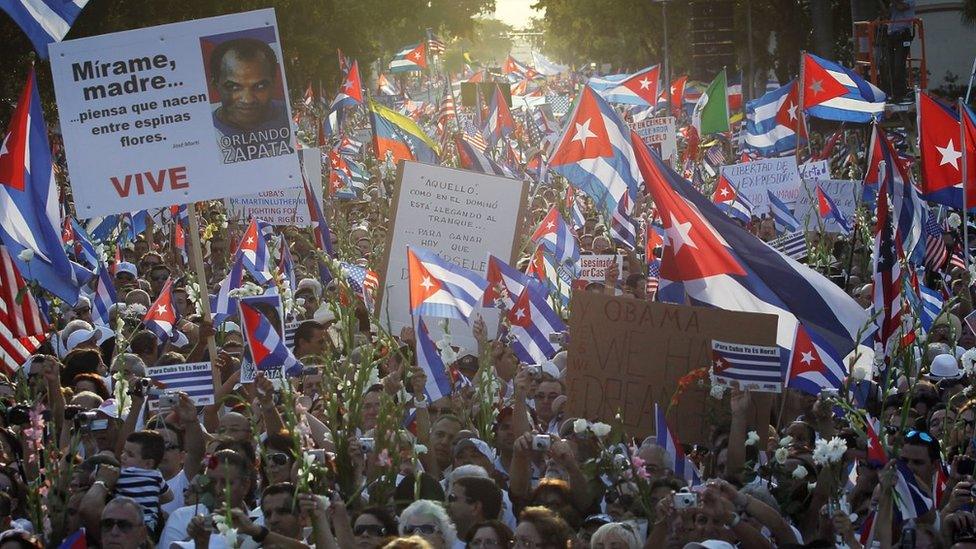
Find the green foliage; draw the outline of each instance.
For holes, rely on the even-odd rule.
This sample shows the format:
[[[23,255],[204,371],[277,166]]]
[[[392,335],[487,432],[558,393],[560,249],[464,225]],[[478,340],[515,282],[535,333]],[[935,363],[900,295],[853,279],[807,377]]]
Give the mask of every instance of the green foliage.
[[[402,46],[423,40],[427,27],[451,36],[471,36],[475,28],[475,16],[493,12],[495,0],[287,0],[172,0],[148,2],[143,0],[92,0],[82,12],[67,38],[77,38],[270,7],[275,9],[282,40],[285,70],[293,98],[300,96],[308,82],[322,83],[327,91],[338,85],[337,47],[347,55],[360,60],[361,70],[368,75],[372,61],[378,58],[385,59]],[[0,85],[0,119],[6,120],[23,83],[32,50],[30,41],[9,17],[0,14],[0,43],[4,44],[4,55],[0,56],[0,69],[7,76]],[[37,61],[41,92],[48,108],[53,104],[53,91],[47,62]]]

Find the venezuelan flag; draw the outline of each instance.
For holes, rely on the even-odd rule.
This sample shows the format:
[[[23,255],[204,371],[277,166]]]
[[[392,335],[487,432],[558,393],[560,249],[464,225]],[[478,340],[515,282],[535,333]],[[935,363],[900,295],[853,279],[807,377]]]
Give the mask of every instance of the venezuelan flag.
[[[369,105],[371,121],[374,128],[374,147],[379,158],[385,159],[387,151],[391,153],[394,161],[411,160],[434,164],[438,162],[438,148],[436,143],[426,134],[422,128],[409,118],[380,104],[370,101]]]

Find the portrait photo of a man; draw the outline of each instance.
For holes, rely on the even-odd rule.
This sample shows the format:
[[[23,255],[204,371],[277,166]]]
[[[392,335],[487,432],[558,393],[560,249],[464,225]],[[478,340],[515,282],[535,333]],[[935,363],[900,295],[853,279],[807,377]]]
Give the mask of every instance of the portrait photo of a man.
[[[209,84],[213,123],[224,163],[233,163],[277,156],[294,152],[287,106],[284,97],[283,80],[278,56],[265,37],[259,37],[263,28],[215,37],[203,37],[201,41]]]

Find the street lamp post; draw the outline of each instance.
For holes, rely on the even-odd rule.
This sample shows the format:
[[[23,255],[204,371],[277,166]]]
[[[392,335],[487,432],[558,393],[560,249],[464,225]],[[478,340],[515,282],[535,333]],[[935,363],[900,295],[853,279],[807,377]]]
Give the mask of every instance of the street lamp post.
[[[663,43],[664,47],[663,74],[664,72],[664,90],[666,90],[668,101],[670,101],[670,81],[669,46],[668,32],[667,9],[667,4],[668,0],[651,0],[653,2],[662,4]]]

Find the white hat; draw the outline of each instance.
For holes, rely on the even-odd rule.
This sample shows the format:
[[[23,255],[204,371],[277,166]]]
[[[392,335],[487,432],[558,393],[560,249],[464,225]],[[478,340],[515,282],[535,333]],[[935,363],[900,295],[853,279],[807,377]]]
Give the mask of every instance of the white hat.
[[[959,366],[957,359],[952,355],[946,353],[935,356],[930,366],[930,370],[927,376],[929,379],[938,381],[939,380],[948,379],[952,380],[961,378],[963,373]]]
[[[556,379],[562,379],[562,373],[553,361],[544,361],[540,366],[543,373],[548,375]]]
[[[310,289],[313,293],[316,299],[320,299],[322,294],[322,286],[320,282],[312,278],[305,278],[298,282],[295,292],[296,294],[300,291],[306,289]]]
[[[119,412],[117,404],[115,398],[111,398],[104,401],[95,411],[111,418],[118,419],[119,417]]]
[[[702,548],[707,549],[734,549],[733,545],[727,542],[719,540],[710,539],[698,542],[694,542],[686,544],[683,549],[698,549]]]
[[[476,438],[463,438],[456,443],[453,450],[453,455],[456,456],[466,447],[470,446],[474,448],[491,462],[494,463],[496,456],[495,451],[490,447],[486,441]]]
[[[101,327],[95,327],[92,329],[82,328],[72,332],[67,339],[65,345],[68,352],[73,350],[83,343],[92,342],[99,344],[112,335]]]
[[[134,277],[138,277],[137,267],[132,263],[123,261],[119,263],[116,267],[116,275],[121,272],[126,272],[133,275]]]
[[[313,315],[313,320],[322,324],[326,324],[336,320],[336,316],[332,310],[328,303],[322,303]]]

